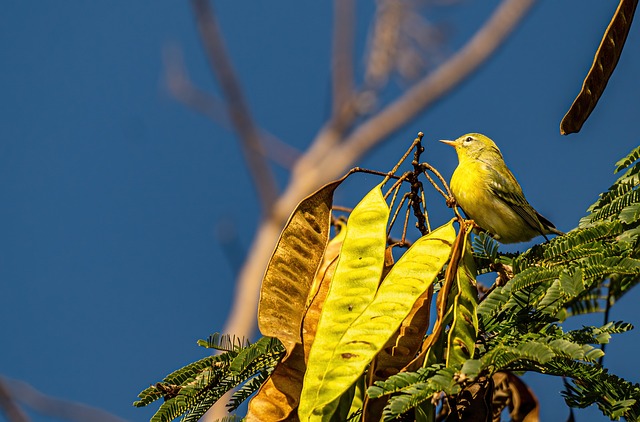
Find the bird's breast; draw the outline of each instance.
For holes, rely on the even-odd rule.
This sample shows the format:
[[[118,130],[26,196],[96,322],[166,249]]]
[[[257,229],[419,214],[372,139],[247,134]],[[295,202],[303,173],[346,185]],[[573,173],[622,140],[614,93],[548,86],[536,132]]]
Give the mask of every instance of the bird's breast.
[[[530,238],[536,234],[522,219],[517,213],[495,195],[491,186],[491,171],[483,162],[468,162],[461,166],[458,166],[451,178],[451,189],[456,199],[457,204],[462,208],[467,216],[472,219],[481,227],[508,243],[522,240],[511,235],[514,233]]]

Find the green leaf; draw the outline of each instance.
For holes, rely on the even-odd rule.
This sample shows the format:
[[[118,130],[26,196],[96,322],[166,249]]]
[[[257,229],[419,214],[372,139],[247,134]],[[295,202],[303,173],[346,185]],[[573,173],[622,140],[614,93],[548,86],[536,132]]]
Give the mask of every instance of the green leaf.
[[[559,279],[560,287],[564,294],[572,298],[576,296],[584,291],[584,285],[582,271],[580,268],[577,268],[571,276],[567,271],[561,272]]]
[[[615,163],[616,168],[614,173],[617,173],[624,169],[628,167],[640,158],[640,145],[632,150],[629,154]]]
[[[637,222],[640,218],[640,203],[634,203],[622,209],[618,217],[623,223],[630,224]]]
[[[248,346],[249,344],[248,340],[244,338],[240,338],[227,334],[214,333],[207,338],[207,340],[198,340],[197,343],[200,347],[215,349],[224,352],[234,352]]]
[[[229,368],[234,374],[239,374],[246,369],[253,360],[267,353],[271,353],[274,351],[282,350],[282,346],[278,339],[270,337],[263,337],[254,343],[249,345],[240,351],[236,357],[232,361]]]
[[[310,351],[308,365],[301,397],[299,412],[301,419],[306,420],[310,418],[315,410],[328,421],[334,409],[328,409],[324,412],[323,407],[335,400],[348,388],[352,385],[359,374],[350,374],[351,382],[339,382],[330,389],[324,385],[330,362],[343,335],[374,298],[380,280],[383,267],[386,242],[386,227],[389,214],[389,209],[378,185],[366,195],[350,214],[341,251],[327,298],[323,307],[314,341]]]
[[[311,349],[299,413],[302,420],[313,419],[324,420],[332,413],[335,400],[362,374],[365,368],[394,333],[412,309],[414,303],[434,281],[449,257],[455,234],[453,220],[444,226],[418,239],[393,267],[381,284],[375,297],[362,313],[348,325],[341,325],[343,317],[339,315],[332,315],[331,334],[339,334],[338,340],[320,348],[314,343]],[[333,284],[321,318],[321,325],[325,320],[325,313],[332,309],[329,305],[333,291]],[[333,280],[335,284],[340,266],[340,261]],[[319,326],[316,342],[321,337]],[[337,310],[344,314],[347,309]]]
[[[459,262],[456,274],[455,295],[453,302],[453,319],[448,336],[448,346],[446,359],[447,367],[458,367],[474,355],[475,344],[478,333],[478,318],[476,309],[478,302],[478,293],[475,280],[475,266],[469,242],[470,230],[464,239],[462,258]]]

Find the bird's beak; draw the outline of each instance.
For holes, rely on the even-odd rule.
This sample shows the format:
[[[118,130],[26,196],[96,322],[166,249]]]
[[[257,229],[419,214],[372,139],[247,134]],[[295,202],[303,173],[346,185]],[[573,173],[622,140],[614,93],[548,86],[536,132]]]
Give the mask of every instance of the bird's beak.
[[[455,148],[457,145],[458,144],[454,141],[450,140],[440,140],[438,141],[446,144]]]

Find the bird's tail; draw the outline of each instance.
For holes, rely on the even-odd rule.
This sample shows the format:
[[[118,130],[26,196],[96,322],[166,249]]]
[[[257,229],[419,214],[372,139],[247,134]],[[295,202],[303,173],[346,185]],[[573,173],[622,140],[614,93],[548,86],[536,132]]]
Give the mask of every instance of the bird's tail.
[[[546,231],[543,235],[546,234],[555,234],[560,236],[565,234],[565,233],[559,230],[547,219],[538,213],[536,212],[538,218],[543,227]]]

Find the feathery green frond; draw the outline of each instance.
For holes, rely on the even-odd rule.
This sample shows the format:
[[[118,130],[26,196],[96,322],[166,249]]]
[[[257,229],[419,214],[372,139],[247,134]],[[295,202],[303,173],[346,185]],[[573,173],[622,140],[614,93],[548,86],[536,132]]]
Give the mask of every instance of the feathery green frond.
[[[616,216],[626,207],[632,204],[637,204],[640,200],[640,190],[636,189],[628,191],[624,194],[615,198],[611,202],[604,205],[598,209],[589,216],[589,222],[594,222],[602,220],[606,220],[611,217]]]
[[[629,154],[615,163],[616,168],[614,173],[617,173],[624,169],[628,167],[640,158],[640,145],[632,150]]]
[[[215,349],[220,351],[227,352],[236,351],[248,346],[249,344],[248,340],[244,338],[240,338],[227,334],[214,333],[207,338],[207,340],[198,340],[197,344],[202,347]]]
[[[442,392],[446,394],[455,394],[461,389],[455,380],[455,368],[446,368],[442,365],[438,364],[419,369],[417,372],[399,373],[390,377],[385,381],[378,381],[366,391],[371,398],[377,398],[386,395],[392,395],[383,412],[384,421],[392,420],[404,413],[426,401],[431,400],[435,393]]]
[[[544,268],[546,267],[530,267],[515,276],[512,281],[513,283],[513,291],[514,293],[529,287],[544,283],[550,283],[557,279],[562,269],[558,267]]]
[[[482,232],[473,238],[473,252],[475,256],[479,257],[486,258],[492,261],[495,261],[498,255],[498,244],[496,240],[485,232]]]
[[[543,256],[546,261],[553,262],[562,261],[565,255],[581,246],[587,245],[591,246],[598,245],[598,241],[606,239],[612,239],[623,232],[622,224],[619,221],[605,222],[599,222],[587,227],[581,227],[570,232],[563,236],[556,237],[544,246]]]
[[[284,347],[277,339],[265,337],[252,344],[232,336],[222,335],[215,333],[207,341],[201,340],[199,344],[205,347],[225,351],[220,354],[206,357],[177,370],[165,377],[164,381],[146,389],[139,394],[140,400],[134,403],[135,406],[144,406],[162,397],[166,398],[150,421],[155,422],[169,422],[182,415],[182,421],[189,422],[198,421],[210,407],[226,393],[239,385],[247,383],[234,394],[229,405],[233,410],[255,391],[265,381],[284,353]]]
[[[595,403],[604,414],[614,420],[624,417],[628,420],[638,420],[640,416],[640,385],[631,383],[612,374],[608,374],[607,370],[597,365],[591,365],[574,361],[568,359],[563,361],[557,361],[548,365],[549,372],[566,375],[572,379],[571,383],[565,384],[566,389],[563,393],[566,402],[570,407],[585,408]]]
[[[239,389],[233,394],[227,406],[229,411],[232,411],[236,409],[248,398],[261,387],[273,371],[274,368],[267,368],[267,369],[259,373],[253,378],[248,381]]]
[[[277,338],[269,337],[263,337],[257,341],[243,348],[233,360],[230,365],[230,369],[233,373],[238,374],[242,373],[255,359],[261,356],[276,353],[284,353],[284,348],[282,344]]]

